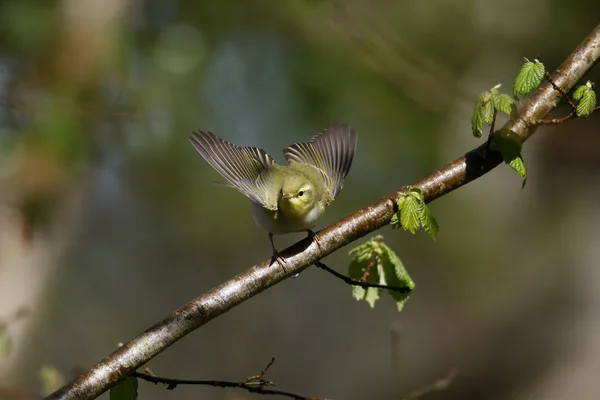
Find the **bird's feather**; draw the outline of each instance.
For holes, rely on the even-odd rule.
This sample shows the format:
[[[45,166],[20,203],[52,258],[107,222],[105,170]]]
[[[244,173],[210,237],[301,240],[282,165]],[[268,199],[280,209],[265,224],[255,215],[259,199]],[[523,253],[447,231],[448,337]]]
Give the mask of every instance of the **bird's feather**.
[[[355,129],[346,124],[332,124],[322,132],[314,136],[311,140],[294,144],[284,149],[284,155],[288,163],[294,162],[310,164],[323,172],[324,179],[331,180],[331,193],[334,199],[343,187],[347,175],[350,169],[357,146],[357,133]]]
[[[269,170],[277,166],[274,160],[260,148],[252,147],[241,147],[222,139],[207,131],[198,131],[190,133],[189,140],[202,157],[234,187],[253,201],[268,209],[277,210],[277,201],[270,198],[269,193]]]

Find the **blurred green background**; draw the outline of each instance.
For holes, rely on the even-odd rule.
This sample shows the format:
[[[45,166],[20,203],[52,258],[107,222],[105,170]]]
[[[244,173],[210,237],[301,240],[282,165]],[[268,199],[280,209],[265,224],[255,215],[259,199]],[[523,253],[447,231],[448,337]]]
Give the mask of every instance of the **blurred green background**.
[[[419,178],[479,144],[470,134],[470,117],[477,94],[500,82],[508,92],[524,57],[540,57],[553,71],[598,23],[598,0],[418,1],[321,0],[249,1],[67,0],[58,1],[0,0],[0,320],[25,307],[29,314],[8,327],[15,344],[9,356],[0,359],[0,387],[40,392],[39,368],[51,364],[69,380],[178,307],[271,254],[268,238],[253,222],[245,197],[211,183],[219,178],[186,141],[189,131],[204,128],[238,144],[260,146],[280,161],[282,147],[309,138],[333,121],[344,121],[358,127],[359,150],[343,192],[321,221],[321,227]],[[430,205],[441,227],[437,240],[384,228],[380,232],[405,263],[418,287],[400,315],[387,295],[373,309],[352,299],[349,287],[314,267],[251,299],[171,347],[149,364],[156,374],[177,378],[239,380],[259,372],[273,355],[278,360],[266,376],[281,389],[311,396],[341,399],[398,399],[458,368],[461,372],[448,390],[426,397],[434,399],[600,399],[600,312],[599,269],[600,117],[596,115],[561,126],[541,128],[524,149],[530,179],[524,191],[519,177],[505,166]],[[205,387],[178,387],[174,392],[140,381],[140,399],[246,399],[263,397],[239,391]],[[347,272],[349,247],[327,258],[325,263],[341,272]],[[280,249],[305,236],[301,234],[275,238]],[[600,80],[598,67],[586,79]],[[570,112],[563,104],[557,114]]]

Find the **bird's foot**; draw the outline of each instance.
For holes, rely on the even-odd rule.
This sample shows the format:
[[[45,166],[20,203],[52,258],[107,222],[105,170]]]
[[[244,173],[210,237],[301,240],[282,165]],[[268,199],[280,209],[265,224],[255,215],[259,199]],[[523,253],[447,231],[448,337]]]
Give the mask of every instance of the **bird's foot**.
[[[315,232],[311,230],[307,230],[308,236],[310,238],[316,243],[318,248],[322,251],[322,249],[319,237],[318,236]]]
[[[285,266],[286,262],[285,260],[276,249],[274,243],[273,239],[273,235],[274,234],[270,233],[268,235],[272,248],[273,253],[272,258],[271,264],[276,261],[280,266],[285,274],[286,271],[287,273]]]
[[[285,274],[285,272],[287,272],[285,267],[286,263],[286,262],[283,256],[281,256],[275,249],[272,256],[272,263],[275,262],[277,262]]]

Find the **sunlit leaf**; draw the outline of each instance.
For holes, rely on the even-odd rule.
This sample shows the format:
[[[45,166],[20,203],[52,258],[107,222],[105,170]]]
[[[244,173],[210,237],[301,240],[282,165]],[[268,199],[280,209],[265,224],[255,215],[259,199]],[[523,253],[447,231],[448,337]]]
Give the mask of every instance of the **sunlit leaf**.
[[[398,204],[401,225],[405,231],[407,230],[414,234],[418,230],[420,226],[419,211],[419,200],[413,193],[409,192],[407,193],[402,193],[399,199]]]
[[[482,131],[484,123],[489,124],[493,121],[494,111],[494,107],[492,101],[492,95],[490,90],[485,92],[481,93],[476,103],[472,117],[471,123],[472,131],[473,135],[478,138],[482,138]]]
[[[513,89],[513,93],[515,97],[528,94],[531,91],[539,86],[545,74],[545,65],[536,59],[532,62],[525,58],[525,62],[521,68],[514,82]]]
[[[573,98],[578,102],[576,111],[578,116],[587,116],[591,114],[596,105],[596,95],[593,89],[593,84],[588,80],[587,83],[578,87],[573,94]]]
[[[439,230],[439,226],[435,218],[427,205],[423,201],[421,204],[419,217],[422,226],[432,239],[434,240],[436,239],[436,235]]]
[[[380,255],[381,265],[385,275],[385,284],[387,285],[399,287],[406,287],[412,291],[414,289],[415,285],[405,268],[403,264],[392,249],[388,247],[385,243],[381,242],[380,249],[381,247]],[[410,296],[410,292],[403,293],[399,291],[389,290],[388,292],[396,302],[397,304],[398,311],[402,311],[404,305],[406,301]]]
[[[525,165],[521,155],[511,160],[508,164],[511,168],[515,171],[523,178],[522,187],[523,188],[524,188],[527,180],[527,174]]]
[[[510,116],[512,113],[515,106],[514,100],[510,96],[500,93],[498,93],[493,96],[493,101],[495,109]]]

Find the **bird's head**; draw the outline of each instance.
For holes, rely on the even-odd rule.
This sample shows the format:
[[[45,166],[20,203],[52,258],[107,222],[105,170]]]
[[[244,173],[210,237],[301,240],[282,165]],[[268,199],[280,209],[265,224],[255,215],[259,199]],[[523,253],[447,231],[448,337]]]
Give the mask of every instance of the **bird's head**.
[[[316,186],[304,175],[299,174],[297,175],[291,175],[286,178],[283,183],[280,197],[279,206],[284,213],[291,217],[300,218],[305,216],[315,207],[318,196],[316,192]]]

